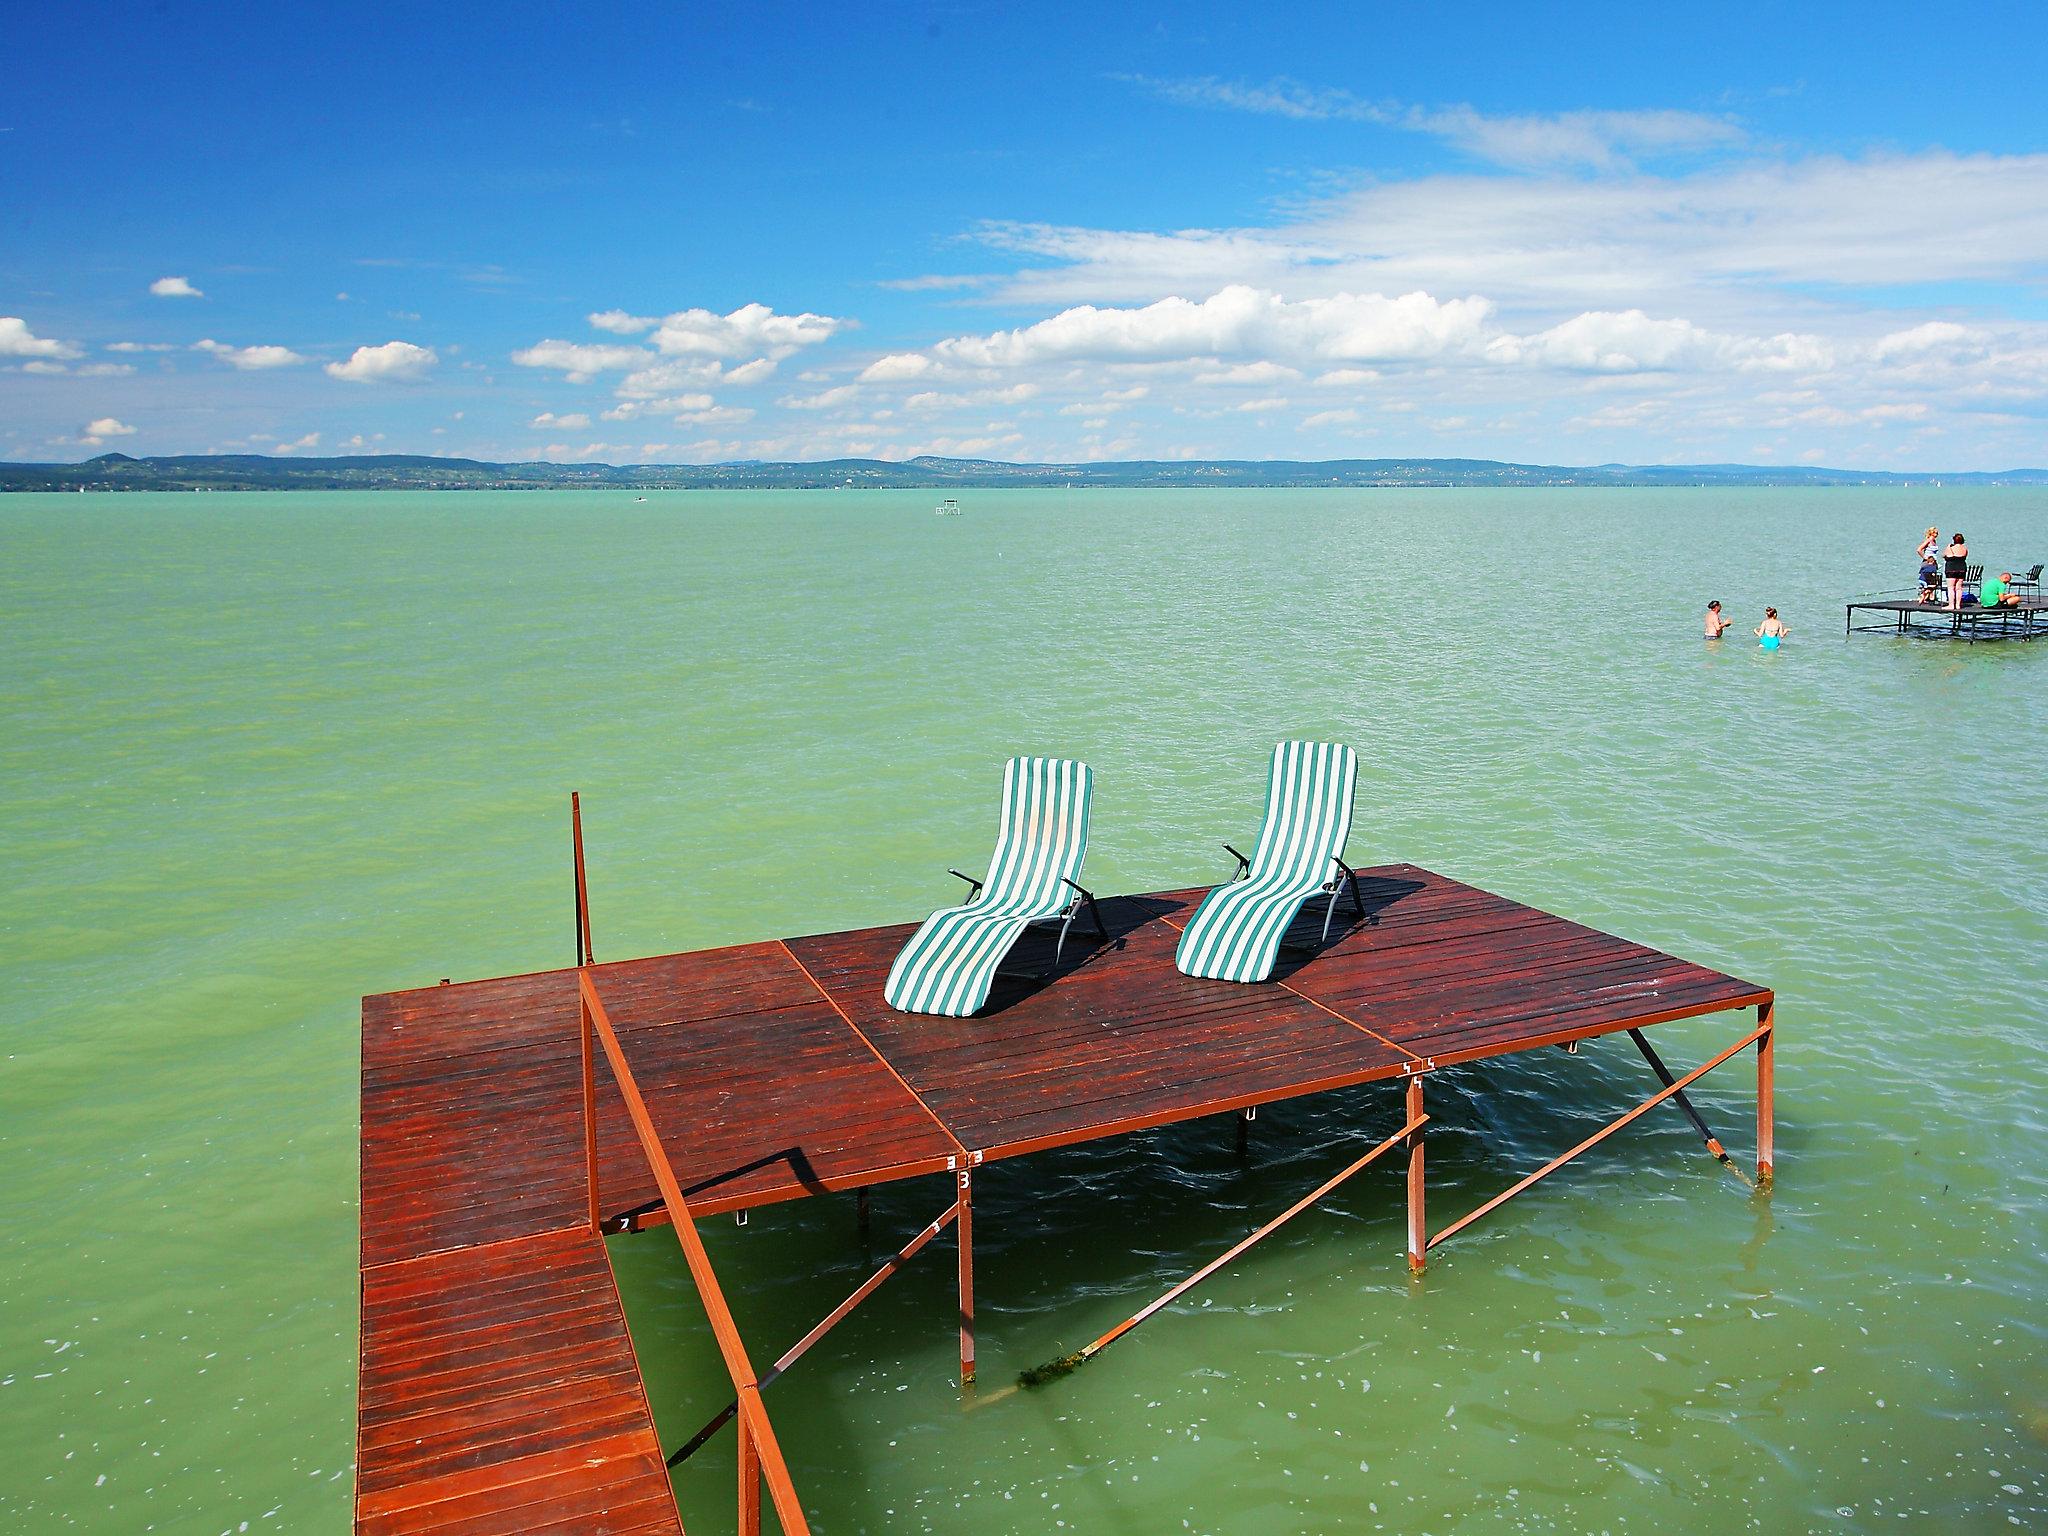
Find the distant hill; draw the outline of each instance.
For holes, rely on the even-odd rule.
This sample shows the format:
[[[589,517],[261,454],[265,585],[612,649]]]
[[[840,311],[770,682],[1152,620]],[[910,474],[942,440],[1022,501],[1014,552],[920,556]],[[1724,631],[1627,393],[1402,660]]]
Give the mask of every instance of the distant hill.
[[[601,488],[759,489],[1075,487],[1344,487],[1619,486],[2048,485],[2048,468],[1942,474],[1740,465],[1559,467],[1469,459],[1134,461],[1074,464],[1015,464],[986,460],[919,457],[900,462],[869,459],[681,465],[510,463],[404,455],[316,458],[227,455],[135,457],[112,452],[77,464],[0,463],[0,491],[210,491],[332,489],[443,490]]]

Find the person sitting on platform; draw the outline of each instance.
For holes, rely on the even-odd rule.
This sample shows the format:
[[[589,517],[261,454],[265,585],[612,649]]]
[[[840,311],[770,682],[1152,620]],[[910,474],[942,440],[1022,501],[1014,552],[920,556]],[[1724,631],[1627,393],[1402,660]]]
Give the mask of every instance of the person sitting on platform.
[[[1711,640],[1721,638],[1725,631],[1732,626],[1732,621],[1722,615],[1720,600],[1712,600],[1708,605],[1705,617],[1704,637]]]
[[[2006,570],[1998,577],[1985,579],[1981,582],[1978,594],[1979,604],[1983,607],[2017,606],[2020,600],[2017,594],[2009,589],[2013,574]]]

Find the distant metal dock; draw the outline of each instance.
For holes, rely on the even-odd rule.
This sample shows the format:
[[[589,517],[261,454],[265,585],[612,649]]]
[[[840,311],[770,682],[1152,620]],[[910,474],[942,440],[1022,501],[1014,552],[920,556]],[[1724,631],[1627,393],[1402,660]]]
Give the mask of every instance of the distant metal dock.
[[[1363,910],[1327,946],[1284,961],[1270,984],[1189,979],[1175,968],[1174,947],[1201,889],[1103,900],[1109,939],[1070,945],[1056,974],[999,980],[983,1013],[966,1019],[896,1013],[882,1002],[882,981],[909,925],[604,964],[591,963],[586,906],[578,880],[577,968],[364,998],[361,1110],[361,1333],[356,1528],[364,1536],[565,1532],[681,1536],[666,1466],[737,1419],[738,1530],[756,1536],[764,1485],[786,1533],[809,1529],[763,1401],[763,1389],[949,1225],[957,1258],[961,1379],[974,1379],[973,1190],[978,1170],[1000,1159],[1382,1079],[1405,1083],[1404,1120],[1360,1138],[1405,1155],[1408,1263],[1419,1272],[1430,1247],[1674,1096],[1716,1155],[1728,1160],[1682,1090],[1750,1046],[1756,1048],[1759,1180],[1772,1171],[1773,992],[1413,866],[1362,871]],[[1432,1237],[1424,1221],[1424,1081],[1450,1066],[1629,1031],[1661,1086],[1605,1127]],[[704,1216],[917,1177],[934,1178],[934,1218],[818,1325],[764,1368],[751,1360],[695,1225]],[[668,1458],[657,1435],[609,1263],[604,1234],[672,1225],[731,1377],[733,1404]],[[1674,1077],[1639,1032],[1661,1022],[1750,1007],[1758,1016],[1701,1066]],[[1027,937],[1016,960],[1049,967],[1051,939]],[[1305,915],[1294,936],[1313,945],[1319,915]]]
[[[1848,601],[1845,614],[1845,632],[1905,634],[1966,640],[2029,639],[2048,634],[2048,601],[2037,596],[2024,599],[2016,606],[1983,607],[1972,605],[1952,610],[1942,603],[1924,603],[1911,598],[1870,598]],[[1859,615],[1884,617],[1858,622]]]

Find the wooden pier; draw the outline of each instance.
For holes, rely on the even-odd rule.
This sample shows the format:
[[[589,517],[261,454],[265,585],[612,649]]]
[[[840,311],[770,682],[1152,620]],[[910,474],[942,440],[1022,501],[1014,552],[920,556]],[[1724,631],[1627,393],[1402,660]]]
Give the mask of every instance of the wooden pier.
[[[809,1529],[767,1413],[763,1390],[888,1277],[951,1226],[958,1271],[961,1380],[974,1379],[973,1184],[976,1170],[998,1159],[1382,1079],[1406,1081],[1406,1124],[1361,1129],[1362,1146],[1392,1131],[1407,1164],[1408,1263],[1420,1272],[1428,1249],[1642,1114],[1674,1097],[1716,1155],[1727,1156],[1683,1095],[1686,1084],[1753,1045],[1758,1056],[1758,1179],[1771,1176],[1773,993],[1768,990],[1406,864],[1362,871],[1364,909],[1319,949],[1286,956],[1273,983],[1191,980],[1173,966],[1174,943],[1201,889],[1103,900],[1110,939],[1071,943],[1057,975],[1000,979],[984,1012],[968,1020],[896,1013],[882,1002],[882,979],[911,925],[822,935],[373,996],[363,1000],[361,1307],[357,1528],[361,1533],[680,1533],[676,1508],[601,1235],[672,1224],[732,1377],[734,1404],[685,1450],[737,1418],[739,1530],[754,1536],[764,1486],[786,1533]],[[1431,1235],[1424,1219],[1422,1099],[1430,1075],[1462,1063],[1633,1030],[1659,1090],[1494,1200]],[[752,1362],[694,1226],[703,1216],[922,1176],[935,1180],[933,1217],[887,1265],[770,1365]],[[1638,1032],[1660,1022],[1750,1007],[1757,1020],[1699,1068],[1674,1077]],[[1032,971],[1051,961],[1051,941],[1027,937],[1011,963]],[[579,877],[577,956],[589,958],[587,910]],[[1312,943],[1319,915],[1294,935]]]
[[[2028,639],[2048,635],[2048,601],[2037,595],[2023,598],[2019,605],[1987,607],[1968,605],[1952,610],[1943,603],[1925,603],[1906,597],[1868,598],[1848,601],[1845,612],[1845,632],[1897,634],[1965,640]]]

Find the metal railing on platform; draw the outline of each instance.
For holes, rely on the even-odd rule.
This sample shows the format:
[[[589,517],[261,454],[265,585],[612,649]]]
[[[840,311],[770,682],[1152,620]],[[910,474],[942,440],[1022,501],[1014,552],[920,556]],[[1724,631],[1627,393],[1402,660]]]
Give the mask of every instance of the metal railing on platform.
[[[601,1233],[596,1152],[595,1080],[593,1041],[602,1048],[667,1211],[736,1394],[738,1429],[738,1530],[741,1536],[757,1536],[760,1528],[760,1489],[764,1481],[785,1536],[808,1536],[808,1524],[761,1397],[760,1380],[752,1366],[687,1203],[586,963],[577,970],[582,1049],[589,1204],[592,1233]]]

